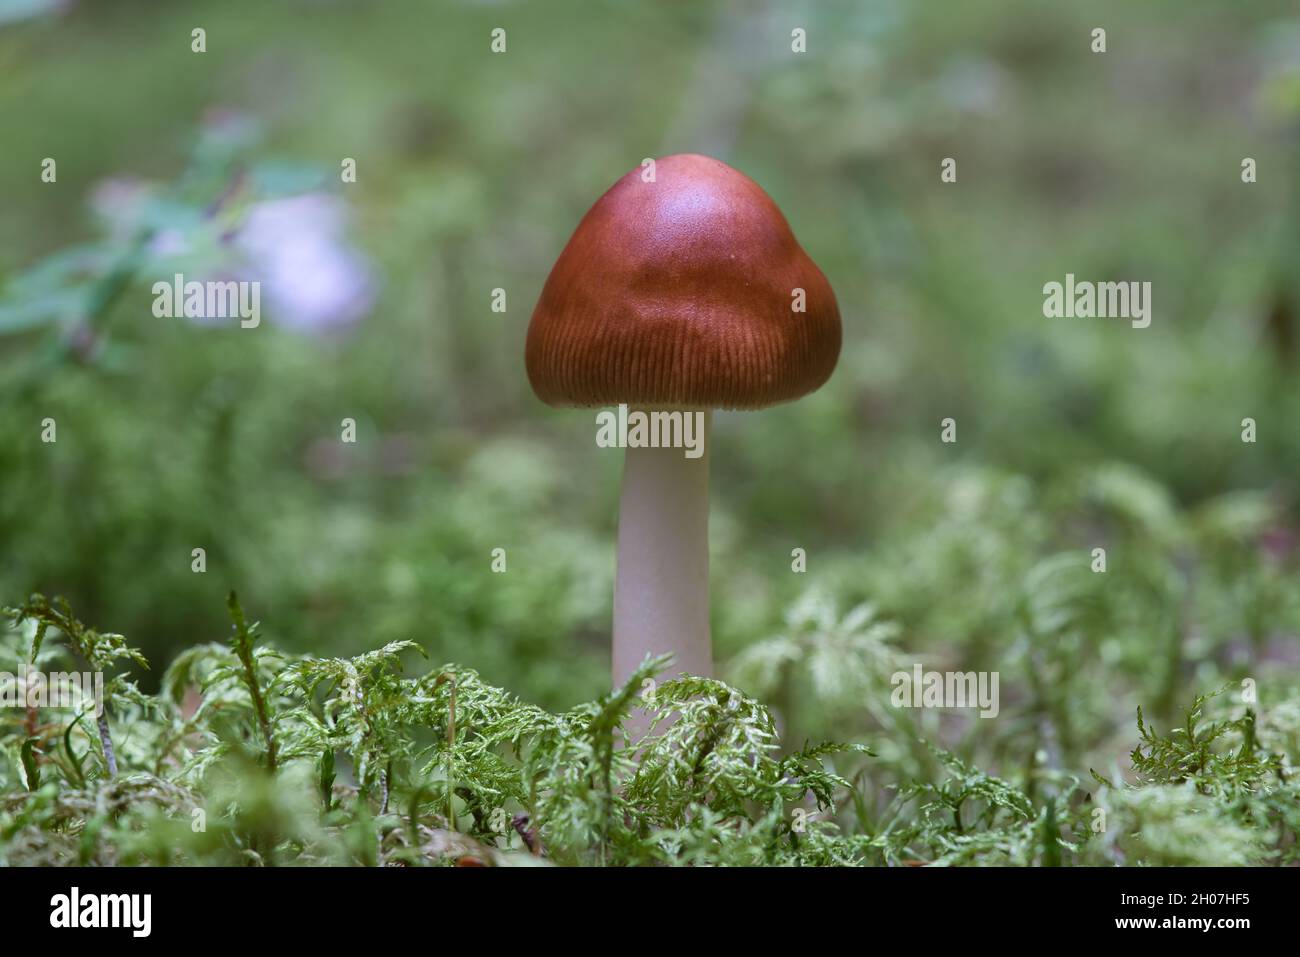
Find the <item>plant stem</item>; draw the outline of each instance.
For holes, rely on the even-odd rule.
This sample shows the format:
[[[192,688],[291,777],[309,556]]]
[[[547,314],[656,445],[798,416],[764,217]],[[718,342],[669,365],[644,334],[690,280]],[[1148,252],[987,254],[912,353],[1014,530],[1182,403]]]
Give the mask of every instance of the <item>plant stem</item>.
[[[233,590],[228,597],[228,607],[235,627],[234,648],[243,668],[245,684],[249,690],[256,718],[266,742],[268,769],[273,772],[277,769],[278,761],[277,746],[273,735],[268,712],[257,677],[252,636],[248,627],[241,607]]]
[[[450,674],[450,700],[449,717],[447,733],[448,759],[447,773],[448,781],[448,814],[449,830],[456,830],[456,822],[454,802],[454,752],[456,732],[456,697],[457,687],[455,674]]]
[[[102,711],[97,717],[97,725],[109,777],[114,778],[117,773],[117,763],[114,749],[111,739],[106,713]]]

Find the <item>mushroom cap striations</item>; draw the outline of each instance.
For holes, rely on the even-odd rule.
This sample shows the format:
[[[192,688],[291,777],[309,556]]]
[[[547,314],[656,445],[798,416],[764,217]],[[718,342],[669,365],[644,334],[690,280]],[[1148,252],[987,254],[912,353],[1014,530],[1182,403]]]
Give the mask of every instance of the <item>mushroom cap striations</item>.
[[[754,409],[798,398],[822,386],[834,369],[841,346],[840,314],[826,277],[799,245],[779,208],[755,182],[726,164],[703,155],[681,154],[657,160],[654,182],[643,182],[640,166],[621,178],[588,210],[553,267],[531,319],[526,346],[526,367],[534,391],[547,404],[563,406],[633,405]],[[803,311],[797,311],[797,290],[803,290]]]

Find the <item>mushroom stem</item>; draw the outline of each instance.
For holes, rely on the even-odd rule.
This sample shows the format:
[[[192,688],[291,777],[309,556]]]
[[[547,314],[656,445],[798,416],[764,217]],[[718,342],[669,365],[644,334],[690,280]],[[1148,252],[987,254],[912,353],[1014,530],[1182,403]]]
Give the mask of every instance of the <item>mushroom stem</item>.
[[[708,545],[710,410],[703,410],[699,457],[689,459],[682,448],[627,448],[619,514],[613,633],[613,675],[616,686],[626,680],[647,655],[673,654],[672,674],[712,675],[709,611]],[[683,410],[686,417],[696,410]]]

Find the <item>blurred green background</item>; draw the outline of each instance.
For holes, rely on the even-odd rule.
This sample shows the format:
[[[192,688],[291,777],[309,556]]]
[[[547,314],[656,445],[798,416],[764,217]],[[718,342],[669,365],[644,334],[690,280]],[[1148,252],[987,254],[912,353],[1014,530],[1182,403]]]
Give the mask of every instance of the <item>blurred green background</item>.
[[[1296,486],[1300,463],[1300,156],[1300,16],[1291,2],[902,3],[83,2],[0,3],[0,598],[15,603],[32,589],[67,596],[83,620],[125,634],[161,666],[183,647],[225,636],[224,593],[233,587],[272,640],[291,650],[347,655],[402,637],[551,709],[595,696],[606,687],[620,455],[595,448],[592,413],[549,409],[533,398],[522,366],[525,326],[549,268],[586,207],[645,156],[704,151],[745,171],[772,195],[835,288],[844,318],[845,350],[830,384],[797,404],[716,418],[712,518],[714,634],[722,674],[772,702],[791,734],[872,738],[898,662],[1001,671],[1002,718],[926,713],[923,730],[998,760],[1117,761],[1130,744],[1136,703],[1169,715],[1195,691],[1253,676],[1268,695],[1300,685]],[[263,277],[262,327],[153,317],[151,284],[174,275]],[[1155,320],[1143,331],[1116,320],[1045,320],[1041,287],[1070,273],[1082,279],[1151,281]],[[1087,569],[1092,548],[1109,550],[1105,576]],[[958,442],[939,442],[940,419],[957,419]],[[942,158],[957,159],[958,183],[940,183]],[[507,53],[489,52],[492,28],[507,29]],[[790,52],[792,28],[807,29],[808,53]],[[340,443],[341,419],[357,420],[357,444]],[[1258,161],[1258,183],[1241,182],[1242,157]],[[1258,442],[1240,441],[1242,418],[1258,421]],[[1089,50],[1095,26],[1107,28],[1107,53]],[[356,159],[357,182],[340,183],[342,158]],[[507,549],[508,573],[490,572],[495,547]],[[192,548],[206,548],[207,573],[191,572]],[[807,549],[807,574],[791,572],[794,547]],[[57,183],[40,181],[43,158],[57,160]],[[206,29],[206,54],[190,51],[193,28]],[[39,441],[45,417],[57,422],[57,443]],[[506,289],[507,312],[491,311],[492,289]]]

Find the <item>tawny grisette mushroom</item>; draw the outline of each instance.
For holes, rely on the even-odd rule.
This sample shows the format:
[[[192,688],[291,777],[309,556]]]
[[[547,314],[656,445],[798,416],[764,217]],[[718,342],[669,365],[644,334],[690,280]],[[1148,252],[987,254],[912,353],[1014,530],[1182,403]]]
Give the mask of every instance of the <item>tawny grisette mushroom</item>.
[[[708,444],[711,409],[756,409],[798,398],[822,386],[834,369],[842,341],[837,303],[827,279],[799,245],[779,208],[756,183],[721,161],[687,153],[657,160],[652,182],[637,168],[618,180],[584,216],[553,267],[530,321],[525,366],[537,397],[554,406],[631,406],[642,412],[701,412],[703,453],[692,459],[679,448],[627,446],[619,516],[613,634],[613,680],[622,682],[648,654],[674,653],[674,671],[707,676],[712,671],[708,587]]]

